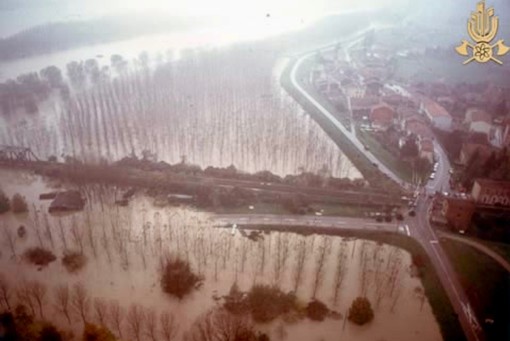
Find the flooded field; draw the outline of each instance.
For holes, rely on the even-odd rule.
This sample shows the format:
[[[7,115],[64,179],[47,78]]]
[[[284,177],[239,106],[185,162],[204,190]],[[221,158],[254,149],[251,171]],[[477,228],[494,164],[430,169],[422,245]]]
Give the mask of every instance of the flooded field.
[[[319,235],[302,236],[297,234],[276,232],[256,234],[256,238],[247,238],[249,232],[216,227],[211,215],[184,207],[159,207],[154,205],[154,200],[141,193],[136,194],[127,207],[120,207],[113,204],[123,191],[110,188],[84,187],[80,189],[87,199],[85,210],[76,214],[47,214],[48,202],[37,199],[40,193],[54,190],[54,185],[44,182],[37,176],[1,170],[0,175],[1,188],[11,197],[16,191],[26,197],[30,207],[30,214],[16,215],[9,213],[0,216],[0,239],[2,243],[1,271],[12,287],[26,280],[39,280],[47,289],[44,299],[43,314],[66,327],[65,317],[55,307],[56,288],[60,285],[83,284],[92,303],[86,317],[96,322],[102,305],[94,302],[105,302],[106,306],[117,302],[123,311],[129,311],[131,305],[138,304],[154,314],[172,313],[180,329],[176,339],[181,339],[193,321],[200,315],[221,302],[220,297],[227,294],[235,282],[243,292],[255,284],[275,285],[284,292],[294,291],[299,301],[305,304],[313,297],[322,301],[344,318],[352,300],[358,296],[366,296],[373,304],[375,318],[369,324],[359,327],[344,319],[327,318],[324,322],[314,322],[305,318],[291,323],[283,317],[267,324],[257,324],[256,328],[267,333],[274,340],[336,340],[340,339],[360,341],[405,340],[428,341],[441,339],[439,328],[434,318],[419,279],[412,276],[410,254],[395,247],[367,241]],[[203,285],[180,301],[163,293],[160,286],[159,263],[160,257],[169,252],[187,261],[195,272],[204,278]],[[52,251],[58,258],[46,267],[39,268],[26,262],[21,254],[30,246],[41,246]],[[60,261],[64,250],[75,250],[83,253],[88,259],[86,266],[78,273],[68,273]],[[79,316],[75,311],[71,316],[73,328],[79,329],[83,325]],[[126,318],[121,323],[124,338],[131,337]],[[20,239],[15,232],[21,224],[26,227],[27,235]],[[118,334],[110,319],[109,327]]]
[[[361,178],[360,174],[323,130],[280,88],[279,79],[286,61],[257,47],[252,50],[249,45],[211,50],[191,50],[179,60],[163,63],[153,69],[133,63],[127,71],[109,80],[76,92],[66,103],[54,96],[39,106],[39,113],[29,115],[22,112],[0,117],[0,144],[30,147],[41,160],[54,155],[60,159],[71,158],[87,162],[115,161],[134,153],[139,157],[146,154],[157,160],[172,163],[185,162],[203,167],[226,167],[233,165],[242,171],[253,172],[267,170],[282,176],[308,171],[313,172],[324,171],[336,177]]]

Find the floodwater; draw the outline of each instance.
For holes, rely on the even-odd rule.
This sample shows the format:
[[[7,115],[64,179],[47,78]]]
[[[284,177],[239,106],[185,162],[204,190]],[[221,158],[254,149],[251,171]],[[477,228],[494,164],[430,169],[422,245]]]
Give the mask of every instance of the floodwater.
[[[115,80],[115,83],[79,94],[66,107],[56,98],[40,107],[40,113],[33,115],[20,114],[0,117],[0,144],[28,146],[41,160],[53,155],[63,159],[65,155],[86,162],[116,161],[135,152],[139,157],[145,149],[154,154],[158,160],[174,164],[180,162],[184,156],[187,163],[202,166],[226,167],[233,165],[238,169],[251,173],[268,170],[281,176],[307,171],[315,173],[324,170],[335,177],[361,178],[360,174],[329,137],[280,86],[279,79],[288,59],[279,59],[260,51],[251,51],[241,48],[198,52],[188,59],[169,64],[151,77],[139,70]],[[141,88],[141,82],[148,84]]]
[[[180,326],[178,340],[197,317],[217,304],[213,297],[227,294],[233,283],[237,283],[241,290],[248,290],[255,283],[274,284],[284,291],[295,290],[299,300],[306,303],[314,296],[344,316],[354,297],[365,295],[373,303],[375,318],[367,325],[360,327],[342,319],[328,318],[320,323],[305,319],[291,324],[280,318],[268,324],[256,325],[257,329],[268,332],[273,340],[339,340],[364,341],[383,340],[422,341],[441,340],[440,332],[419,280],[411,275],[410,256],[407,252],[387,245],[379,245],[373,242],[318,235],[304,236],[291,233],[271,232],[254,241],[243,236],[240,231],[216,227],[208,214],[184,207],[156,207],[152,199],[138,192],[127,207],[113,206],[113,200],[121,191],[96,187],[82,187],[88,199],[85,211],[57,216],[46,214],[48,203],[37,199],[40,192],[52,190],[54,186],[43,181],[41,177],[0,170],[0,184],[9,197],[18,191],[39,209],[36,215],[32,209],[29,215],[15,216],[10,213],[0,216],[3,247],[0,262],[2,275],[13,283],[22,279],[36,279],[46,284],[48,288],[44,313],[64,322],[64,317],[55,312],[52,304],[55,287],[60,284],[84,283],[91,298],[117,299],[126,310],[134,302],[157,312],[170,311]],[[159,284],[158,261],[167,251],[189,261],[194,271],[204,277],[204,285],[181,301],[162,293]],[[66,243],[67,249],[82,250],[88,258],[88,264],[80,273],[68,274],[58,259],[40,271],[25,262],[20,256],[26,248],[41,244],[55,253],[60,258]],[[6,228],[14,234],[20,224],[27,226],[28,236],[24,239],[16,238],[15,245],[16,258],[12,256],[5,239]],[[79,330],[81,324],[76,313],[73,317],[73,328]],[[91,310],[89,319],[95,319]]]
[[[116,84],[77,92],[67,106],[55,95],[39,106],[39,113],[30,116],[20,111],[13,115],[0,117],[0,144],[30,147],[41,160],[55,155],[62,160],[67,156],[86,162],[116,161],[134,152],[139,156],[145,149],[156,155],[158,161],[177,163],[185,158],[187,163],[202,166],[226,167],[233,165],[239,170],[252,173],[267,170],[282,176],[304,172],[325,172],[335,177],[362,178],[359,172],[325,133],[280,86],[281,73],[289,59],[273,44],[262,39],[308,25],[309,21],[296,23],[286,18],[267,20],[260,22],[248,22],[243,25],[228,21],[221,26],[139,37],[128,40],[90,46],[7,62],[0,63],[0,81],[31,71],[37,71],[49,65],[57,65],[65,74],[65,65],[71,61],[95,58],[100,65],[109,65],[111,54],[120,54],[130,62],[128,76],[115,78]],[[164,65],[173,85],[152,83],[153,89],[119,98],[118,88],[126,89],[134,87],[142,72],[137,58],[143,50],[149,53],[151,70]]]

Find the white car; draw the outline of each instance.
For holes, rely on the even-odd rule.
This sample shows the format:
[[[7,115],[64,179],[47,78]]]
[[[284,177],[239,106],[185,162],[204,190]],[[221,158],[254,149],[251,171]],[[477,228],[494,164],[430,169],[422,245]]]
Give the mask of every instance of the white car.
[[[436,162],[433,167],[433,170],[436,171],[437,171],[439,164]]]
[[[431,173],[431,175],[429,177],[430,180],[434,180],[435,178],[435,173]]]

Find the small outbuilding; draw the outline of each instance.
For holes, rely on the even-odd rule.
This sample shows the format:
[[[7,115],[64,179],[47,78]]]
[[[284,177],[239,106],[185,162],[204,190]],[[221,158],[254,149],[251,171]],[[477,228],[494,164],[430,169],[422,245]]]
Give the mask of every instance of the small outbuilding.
[[[56,212],[77,211],[82,210],[85,204],[85,200],[82,197],[79,191],[73,190],[67,191],[58,193],[55,198],[50,205],[49,209],[49,213]]]

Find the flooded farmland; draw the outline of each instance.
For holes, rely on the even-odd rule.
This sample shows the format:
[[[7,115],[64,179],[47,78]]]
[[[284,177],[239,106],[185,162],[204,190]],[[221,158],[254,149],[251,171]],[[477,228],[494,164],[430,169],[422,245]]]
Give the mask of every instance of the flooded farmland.
[[[290,321],[283,317],[266,324],[256,324],[256,329],[267,333],[274,340],[284,339],[291,340],[441,340],[440,332],[418,278],[412,276],[410,254],[391,246],[368,241],[320,235],[304,236],[288,232],[276,232],[253,234],[256,238],[249,238],[250,232],[217,227],[211,214],[184,207],[159,207],[154,205],[154,200],[140,192],[136,194],[127,207],[115,206],[114,201],[124,191],[90,186],[79,188],[87,200],[85,211],[69,214],[47,214],[48,201],[38,200],[39,193],[56,190],[56,184],[46,183],[37,175],[1,170],[1,187],[9,197],[18,192],[27,198],[30,208],[30,214],[15,215],[9,212],[0,216],[2,249],[1,266],[2,274],[13,286],[24,281],[38,280],[47,288],[42,313],[66,327],[65,318],[54,306],[55,295],[57,286],[82,283],[92,303],[96,299],[107,304],[115,301],[126,312],[132,304],[138,304],[148,311],[172,313],[180,328],[176,339],[181,339],[197,317],[222,302],[221,297],[228,294],[234,282],[243,291],[247,291],[255,284],[275,285],[284,292],[294,291],[299,302],[305,304],[313,298],[323,301],[336,315],[320,322],[303,319]],[[193,270],[203,278],[203,285],[181,300],[163,293],[160,286],[160,256],[171,253],[189,262]],[[371,301],[374,311],[374,320],[363,326],[357,326],[344,319],[351,302],[358,296],[365,296]],[[58,259],[45,267],[38,267],[27,263],[21,255],[28,247],[41,246],[52,251]],[[87,259],[86,267],[75,273],[69,273],[60,261],[64,250],[75,250],[83,253]],[[78,330],[82,325],[79,314],[71,313],[72,327]],[[97,321],[97,315],[93,303],[87,313],[90,320]],[[26,237],[17,237],[17,230],[20,225],[26,226]],[[129,334],[128,321],[122,320],[123,332]],[[115,326],[111,325],[111,330],[116,332]]]

